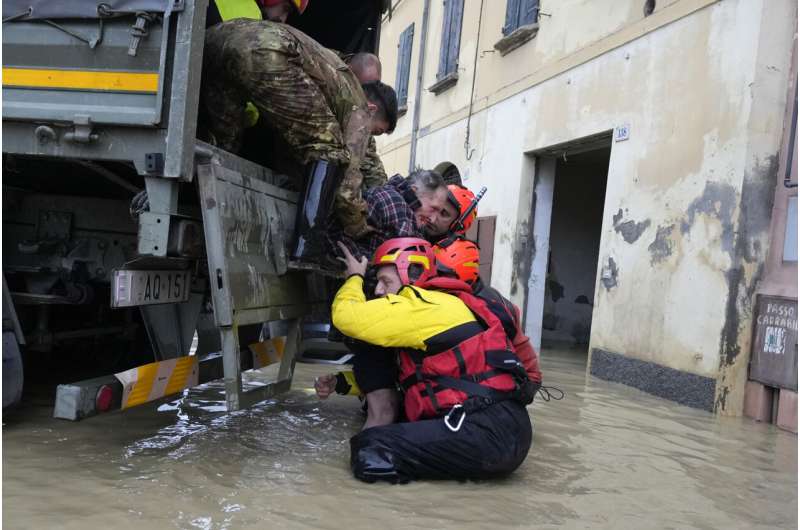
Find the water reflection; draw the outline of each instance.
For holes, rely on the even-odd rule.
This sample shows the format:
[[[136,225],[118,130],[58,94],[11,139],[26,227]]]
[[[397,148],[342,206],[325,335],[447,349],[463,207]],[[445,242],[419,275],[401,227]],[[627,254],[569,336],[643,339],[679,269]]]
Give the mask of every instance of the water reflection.
[[[3,421],[3,524],[8,528],[178,528],[464,528],[508,527],[629,528],[788,528],[797,526],[797,437],[750,420],[722,418],[667,402],[630,388],[586,377],[583,356],[571,351],[545,351],[543,358],[546,381],[567,391],[565,400],[536,404],[531,411],[535,421],[534,447],[519,472],[502,481],[458,483],[416,483],[406,486],[366,485],[352,479],[348,466],[350,437],[364,420],[357,399],[336,397],[319,403],[310,388],[314,377],[326,371],[326,367],[299,365],[294,389],[285,396],[233,414],[225,414],[221,384],[188,391],[172,400],[74,423],[50,419],[51,408],[38,403]]]

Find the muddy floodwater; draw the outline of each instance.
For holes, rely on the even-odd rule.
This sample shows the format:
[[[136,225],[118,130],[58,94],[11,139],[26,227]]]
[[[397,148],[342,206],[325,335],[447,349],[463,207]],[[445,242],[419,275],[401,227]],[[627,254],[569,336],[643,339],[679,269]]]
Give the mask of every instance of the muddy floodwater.
[[[737,418],[720,418],[656,398],[624,386],[585,376],[585,353],[566,350],[545,350],[542,357],[546,382],[567,392],[563,401],[537,402],[529,409],[535,423],[534,443],[525,463],[514,475],[502,481],[419,483],[401,486],[363,484],[351,478],[348,439],[358,430],[363,419],[357,399],[337,396],[320,403],[311,390],[313,378],[329,370],[323,365],[298,365],[292,392],[246,411],[226,415],[219,385],[200,388],[173,399],[74,423],[50,418],[51,405],[43,401],[30,403],[16,414],[4,416],[2,514],[3,528],[135,529],[310,528],[342,529],[439,528],[677,528],[797,528],[797,437],[771,426]]]

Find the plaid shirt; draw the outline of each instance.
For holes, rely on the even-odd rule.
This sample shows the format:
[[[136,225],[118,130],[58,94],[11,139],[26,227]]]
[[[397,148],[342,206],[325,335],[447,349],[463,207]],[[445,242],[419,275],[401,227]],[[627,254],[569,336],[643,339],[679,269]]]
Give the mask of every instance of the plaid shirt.
[[[371,258],[377,248],[386,240],[399,237],[424,237],[423,233],[417,226],[414,215],[414,209],[419,206],[415,195],[401,175],[395,175],[384,185],[368,189],[362,193],[367,206],[367,223],[376,230],[359,239],[354,241],[345,235],[339,225],[333,225],[329,231],[329,243],[339,252],[335,241],[342,241],[356,257],[361,256]]]

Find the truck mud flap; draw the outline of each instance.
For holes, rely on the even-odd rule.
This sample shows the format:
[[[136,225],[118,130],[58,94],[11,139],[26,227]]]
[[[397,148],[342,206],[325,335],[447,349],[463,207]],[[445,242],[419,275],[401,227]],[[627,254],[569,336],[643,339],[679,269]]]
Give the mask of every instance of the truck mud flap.
[[[294,222],[297,194],[220,165],[213,160],[197,165],[198,184],[204,228],[215,323],[220,328],[227,408],[231,411],[252,405],[289,389],[295,365],[295,358],[300,342],[300,318],[311,312],[313,305],[310,299],[305,273],[288,270],[288,245]],[[287,341],[276,380],[270,384],[243,391],[238,327],[279,320],[288,321]]]

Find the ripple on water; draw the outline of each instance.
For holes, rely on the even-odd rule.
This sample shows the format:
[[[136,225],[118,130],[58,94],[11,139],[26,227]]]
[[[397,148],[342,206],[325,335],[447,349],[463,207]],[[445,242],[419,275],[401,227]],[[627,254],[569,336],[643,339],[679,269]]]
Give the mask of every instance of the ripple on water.
[[[670,403],[621,385],[586,377],[583,361],[570,352],[549,352],[542,356],[546,382],[568,392],[564,401],[536,402],[531,410],[535,426],[533,447],[520,469],[505,481],[420,483],[399,487],[355,482],[349,470],[349,439],[364,422],[357,399],[336,397],[320,403],[311,390],[312,377],[324,373],[325,367],[298,365],[294,391],[232,415],[225,412],[223,387],[219,383],[187,391],[175,399],[74,424],[52,420],[47,409],[29,427],[14,424],[3,429],[3,521],[9,527],[52,528],[228,528],[461,528],[468,530],[490,527],[723,528],[796,528],[797,500],[797,438],[772,427],[739,419],[722,418]]]

